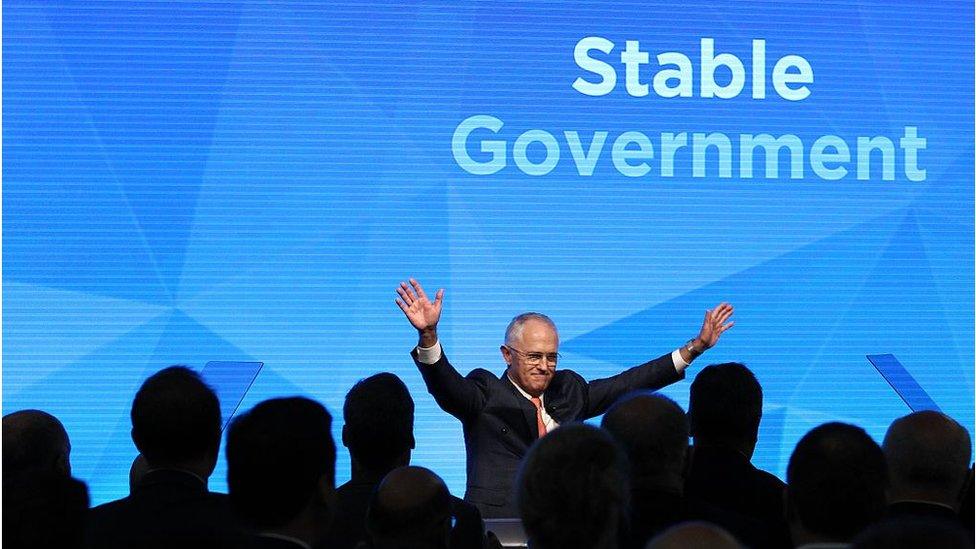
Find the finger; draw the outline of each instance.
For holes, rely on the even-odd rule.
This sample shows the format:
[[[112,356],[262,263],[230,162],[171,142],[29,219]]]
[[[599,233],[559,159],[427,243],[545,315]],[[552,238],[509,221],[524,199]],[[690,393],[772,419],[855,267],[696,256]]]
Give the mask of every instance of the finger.
[[[440,289],[436,292],[434,304],[439,307],[442,305],[443,298],[444,294],[444,289]]]
[[[420,283],[412,278],[408,280],[419,298],[426,300],[427,297]]]
[[[409,312],[409,307],[399,298],[395,300],[398,307],[406,314],[410,313]]]
[[[401,286],[397,288],[397,293],[402,297],[404,301],[407,305],[411,305],[415,299],[413,295],[410,291],[406,284],[401,282]]]
[[[724,325],[720,328],[721,333],[723,333],[730,328],[735,325],[735,321],[734,321]]]
[[[729,308],[722,311],[715,316],[715,321],[723,325],[732,315],[734,311],[730,308]]]

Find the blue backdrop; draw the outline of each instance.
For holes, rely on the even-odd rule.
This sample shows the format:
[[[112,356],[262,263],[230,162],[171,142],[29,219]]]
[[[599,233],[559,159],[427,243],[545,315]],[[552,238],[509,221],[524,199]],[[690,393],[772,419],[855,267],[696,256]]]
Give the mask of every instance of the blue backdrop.
[[[166,365],[231,360],[266,362],[242,408],[274,395],[303,394],[322,400],[341,423],[342,397],[357,379],[384,370],[404,377],[417,401],[417,463],[432,467],[460,494],[465,480],[460,424],[435,406],[407,354],[417,338],[394,304],[394,286],[409,275],[447,291],[441,341],[461,370],[504,368],[497,351],[507,320],[526,309],[549,313],[560,327],[564,366],[593,379],[672,350],[696,333],[705,309],[724,299],[735,303],[737,324],[701,362],[744,361],[764,384],[765,413],[755,462],[781,476],[798,437],[822,421],[857,422],[880,441],[889,422],[909,411],[863,356],[893,352],[943,410],[973,430],[974,298],[973,4],[969,1],[924,1],[457,2],[247,1],[193,2],[9,0],[3,7],[3,413],[32,406],[61,417],[72,439],[74,473],[89,483],[94,504],[124,495],[134,447],[129,439],[128,404],[143,378]],[[762,147],[750,157],[743,143],[762,134],[785,139],[772,172]],[[709,97],[702,90],[712,55],[716,85],[733,98]],[[665,390],[684,406],[697,363],[688,380]],[[465,122],[475,115],[499,120],[497,131]],[[576,79],[605,87],[602,96],[579,92]],[[754,40],[764,40],[765,61],[754,71]],[[348,454],[339,452],[338,480],[349,476]],[[609,51],[585,48],[588,36],[611,44]],[[222,466],[210,486],[225,487]]]

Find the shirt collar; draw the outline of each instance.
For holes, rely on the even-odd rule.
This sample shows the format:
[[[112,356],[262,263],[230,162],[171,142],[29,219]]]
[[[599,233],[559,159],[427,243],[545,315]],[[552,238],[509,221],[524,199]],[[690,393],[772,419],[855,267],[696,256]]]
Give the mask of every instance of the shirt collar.
[[[521,394],[527,399],[531,401],[533,397],[530,395],[516,383],[514,379],[506,372],[506,376],[516,389]],[[544,405],[544,395],[539,396],[541,406]]]
[[[306,549],[312,549],[311,545],[300,539],[285,535],[271,532],[258,532],[256,536],[269,538],[282,540],[291,542],[300,546]]]

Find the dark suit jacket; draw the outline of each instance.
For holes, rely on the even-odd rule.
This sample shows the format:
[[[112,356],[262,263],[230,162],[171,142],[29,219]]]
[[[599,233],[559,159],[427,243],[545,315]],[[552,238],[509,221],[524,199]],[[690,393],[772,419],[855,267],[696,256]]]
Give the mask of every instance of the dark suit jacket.
[[[764,549],[772,546],[766,528],[761,522],[700,501],[672,491],[637,485],[631,488],[630,534],[623,547],[630,549],[643,549],[649,540],[672,526],[688,521],[706,521],[724,528],[747,547]]]
[[[253,535],[248,538],[245,544],[241,546],[241,549],[304,549],[305,546],[297,542],[285,539],[258,535]]]
[[[962,525],[960,518],[954,510],[946,506],[933,503],[918,501],[900,501],[889,504],[886,511],[886,517],[891,519],[916,517],[919,518],[936,518],[943,519]]]
[[[190,473],[173,470],[154,470],[146,474],[130,496],[95,507],[90,511],[86,539],[86,547],[97,549],[137,548],[141,549],[170,548],[188,549],[222,547],[240,547],[241,536],[226,495],[209,492],[201,480]]]
[[[784,502],[785,483],[773,475],[754,467],[746,456],[730,448],[711,446],[694,446],[684,492],[692,498],[760,521],[768,526],[772,542],[777,546],[790,547],[789,530],[785,519]]]
[[[512,495],[517,470],[530,445],[539,437],[535,407],[518,390],[503,371],[500,377],[479,368],[464,377],[452,367],[443,352],[439,361],[430,365],[419,362],[415,350],[413,355],[428,390],[441,408],[462,421],[467,457],[467,486],[465,500],[477,506],[484,518],[509,518],[519,516]],[[559,424],[585,420],[602,414],[623,394],[640,389],[658,389],[683,378],[685,374],[676,372],[670,353],[614,376],[589,382],[571,370],[557,370],[544,394],[543,400],[548,414]]]
[[[322,549],[354,549],[360,542],[367,541],[365,518],[370,498],[382,479],[351,480],[337,489],[337,511],[328,535],[323,543],[318,546]],[[451,511],[455,522],[450,535],[450,549],[482,549],[485,542],[484,527],[480,513],[476,507],[451,495]]]

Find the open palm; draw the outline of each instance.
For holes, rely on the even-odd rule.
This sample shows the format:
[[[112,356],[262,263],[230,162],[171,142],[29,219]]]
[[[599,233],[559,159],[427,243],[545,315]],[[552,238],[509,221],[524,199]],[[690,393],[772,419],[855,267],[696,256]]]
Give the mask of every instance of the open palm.
[[[436,327],[441,314],[444,290],[440,288],[436,293],[434,302],[430,301],[419,282],[411,277],[408,284],[402,281],[396,291],[400,297],[395,301],[412,325],[419,331],[429,330]]]

